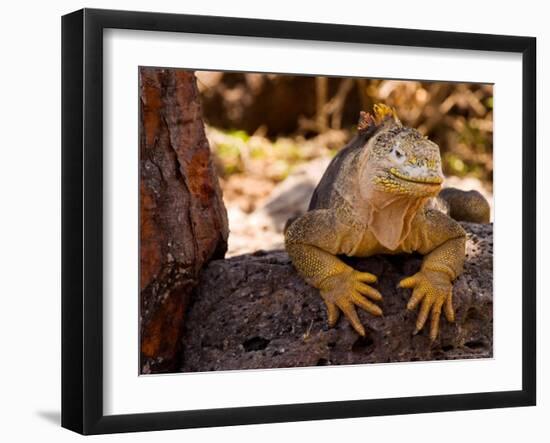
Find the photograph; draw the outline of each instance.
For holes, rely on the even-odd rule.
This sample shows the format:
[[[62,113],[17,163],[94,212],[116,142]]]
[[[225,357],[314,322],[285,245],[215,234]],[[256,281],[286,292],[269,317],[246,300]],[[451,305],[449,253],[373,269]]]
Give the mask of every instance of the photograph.
[[[150,66],[138,66],[139,133],[139,294],[139,374],[229,371],[493,358],[493,229],[494,217],[493,188],[493,84],[382,78],[336,77],[298,73],[241,72]]]

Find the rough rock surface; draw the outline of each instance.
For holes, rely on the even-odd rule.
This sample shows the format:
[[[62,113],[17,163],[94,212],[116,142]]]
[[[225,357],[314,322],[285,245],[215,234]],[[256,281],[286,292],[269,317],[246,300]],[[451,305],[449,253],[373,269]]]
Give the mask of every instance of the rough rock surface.
[[[468,237],[465,271],[454,284],[455,324],[449,324],[442,316],[440,335],[432,346],[426,330],[413,337],[412,333],[417,313],[407,311],[405,307],[411,291],[397,288],[399,279],[417,272],[421,263],[421,256],[378,256],[365,259],[354,259],[350,262],[356,269],[369,271],[379,276],[377,287],[383,294],[384,317],[376,318],[359,309],[359,315],[367,331],[367,338],[360,338],[342,316],[335,328],[328,328],[325,308],[317,290],[307,285],[297,274],[284,251],[260,252],[212,262],[203,270],[194,303],[190,308],[184,330],[182,371],[203,371],[347,364],[492,357],[493,248],[492,243],[492,225],[464,224]]]
[[[222,258],[227,246],[228,224],[219,186],[201,116],[201,108],[195,77],[192,71],[157,69],[159,68],[140,68],[140,328],[141,373],[172,371],[177,368],[184,314],[193,288],[197,284],[199,271],[209,259]]]

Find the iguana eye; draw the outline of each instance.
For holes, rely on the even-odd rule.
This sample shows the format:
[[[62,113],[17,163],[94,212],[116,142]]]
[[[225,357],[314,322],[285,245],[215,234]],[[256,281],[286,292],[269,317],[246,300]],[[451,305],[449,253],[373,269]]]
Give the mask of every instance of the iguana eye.
[[[399,162],[401,162],[405,160],[405,155],[403,151],[398,148],[393,148],[392,151],[393,157]]]

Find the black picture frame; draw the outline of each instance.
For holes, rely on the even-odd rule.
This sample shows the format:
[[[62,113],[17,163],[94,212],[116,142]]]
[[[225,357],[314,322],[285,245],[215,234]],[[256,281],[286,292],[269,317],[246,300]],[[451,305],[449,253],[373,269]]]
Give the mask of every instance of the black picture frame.
[[[386,28],[157,13],[83,9],[64,16],[62,20],[62,426],[83,434],[94,434],[309,420],[525,406],[536,405],[536,104],[536,38],[526,37]],[[106,416],[103,412],[102,274],[103,260],[103,150],[102,146],[103,128],[103,30],[108,28],[342,42],[521,53],[523,66],[522,143],[523,224],[522,291],[522,390],[511,391],[297,404],[290,404]]]

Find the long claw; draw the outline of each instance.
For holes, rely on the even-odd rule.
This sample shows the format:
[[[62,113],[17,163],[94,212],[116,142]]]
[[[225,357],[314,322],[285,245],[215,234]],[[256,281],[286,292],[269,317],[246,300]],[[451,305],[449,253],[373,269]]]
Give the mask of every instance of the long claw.
[[[369,301],[360,295],[355,293],[352,297],[354,303],[366,311],[376,316],[380,316],[382,315],[382,311],[380,307]]]
[[[445,316],[448,322],[453,322],[455,321],[455,313],[453,308],[452,297],[452,293],[451,295],[450,293],[445,302],[444,308],[445,312]]]
[[[433,303],[433,302],[430,298],[426,297],[425,296],[421,306],[420,312],[417,319],[416,326],[416,330],[419,331],[422,329],[427,319],[430,312],[430,309]]]
[[[398,286],[402,288],[411,288],[415,287],[418,283],[418,279],[417,279],[416,275],[414,275],[409,277],[405,278],[400,281]]]
[[[325,301],[325,302],[327,309],[328,321],[329,327],[334,327],[336,324],[338,320],[340,313],[339,309],[338,308],[335,304],[331,302]]]
[[[374,283],[377,281],[377,277],[373,274],[366,272],[362,272],[354,271],[354,276],[357,281],[368,283]]]
[[[357,333],[364,337],[366,333],[364,328],[361,323],[355,308],[351,302],[347,302],[339,305],[340,308],[344,313]]]
[[[430,338],[433,343],[437,337],[439,330],[439,326],[441,311],[442,306],[444,301],[442,300],[438,301],[434,303],[431,313],[430,337]]]
[[[373,288],[361,282],[357,282],[355,286],[357,290],[358,291],[373,300],[378,301],[382,300],[382,296],[380,292]]]
[[[415,309],[419,302],[424,298],[425,294],[425,292],[418,288],[415,288],[412,295],[407,304],[407,310],[411,310]]]

